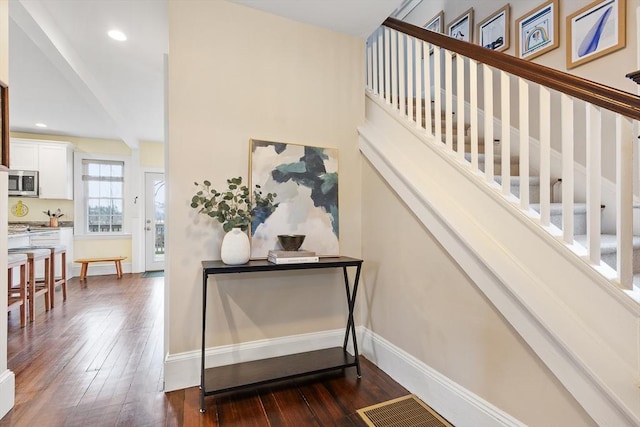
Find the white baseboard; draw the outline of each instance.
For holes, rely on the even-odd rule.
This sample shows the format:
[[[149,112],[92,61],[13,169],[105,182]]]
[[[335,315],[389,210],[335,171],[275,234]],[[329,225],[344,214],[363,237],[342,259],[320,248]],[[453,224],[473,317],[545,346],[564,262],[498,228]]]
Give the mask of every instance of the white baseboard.
[[[432,368],[368,329],[362,328],[361,338],[359,342],[361,354],[389,375],[397,382],[421,399],[454,425],[465,425],[477,427],[490,426],[526,426],[523,423],[451,380]]]
[[[15,377],[13,371],[7,370],[0,375],[0,419],[5,415],[13,408],[15,401]]]
[[[342,346],[345,329],[334,330],[289,336],[272,339],[259,340],[255,341],[206,349],[205,354],[205,364],[207,368],[268,358],[338,346]],[[171,391],[200,385],[200,350],[166,355],[164,370],[165,374],[164,381],[164,391]]]
[[[90,263],[87,270],[87,276],[114,275],[116,274],[116,270],[114,261],[109,263],[101,264],[96,264]],[[73,266],[71,270],[71,277],[80,277],[81,266],[78,264]],[[132,273],[132,263],[122,263],[122,267],[123,273]]]
[[[522,423],[449,379],[433,369],[366,328],[358,327],[357,332],[360,352],[369,360],[381,368],[396,381],[430,405],[455,425],[492,426],[525,426]],[[342,345],[344,329],[333,330],[276,338],[206,349],[205,364],[206,368],[291,354]],[[200,385],[200,350],[166,355],[164,370],[164,392]]]

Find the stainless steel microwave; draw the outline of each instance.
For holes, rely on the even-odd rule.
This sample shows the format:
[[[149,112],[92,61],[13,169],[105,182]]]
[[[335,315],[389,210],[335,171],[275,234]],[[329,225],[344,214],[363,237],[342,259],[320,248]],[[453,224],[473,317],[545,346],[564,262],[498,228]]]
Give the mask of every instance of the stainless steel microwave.
[[[9,170],[8,191],[9,196],[38,197],[39,179],[38,171],[20,170]]]

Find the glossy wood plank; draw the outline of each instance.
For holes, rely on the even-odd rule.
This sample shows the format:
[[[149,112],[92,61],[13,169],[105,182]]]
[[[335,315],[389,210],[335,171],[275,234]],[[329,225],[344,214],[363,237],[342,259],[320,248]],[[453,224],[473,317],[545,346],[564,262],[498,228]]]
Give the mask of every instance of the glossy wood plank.
[[[8,315],[8,366],[16,375],[16,405],[0,422],[0,427],[37,425],[52,426],[200,426],[204,427],[233,426],[365,426],[356,413],[357,409],[407,394],[405,390],[365,359],[361,358],[363,378],[358,381],[354,368],[281,382],[258,388],[206,397],[206,413],[199,413],[199,387],[194,387],[167,393],[163,393],[163,278],[141,278],[139,274],[125,274],[119,281],[116,276],[92,276],[81,282],[77,277],[68,281],[68,298],[48,312],[40,310],[34,323],[21,328],[19,315]]]

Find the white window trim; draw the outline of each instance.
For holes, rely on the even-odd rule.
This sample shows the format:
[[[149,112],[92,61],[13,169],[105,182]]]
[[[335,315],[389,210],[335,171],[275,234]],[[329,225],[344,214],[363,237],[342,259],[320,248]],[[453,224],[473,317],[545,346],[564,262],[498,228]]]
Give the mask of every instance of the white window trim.
[[[82,240],[87,239],[107,239],[131,237],[131,226],[132,212],[133,208],[129,202],[130,199],[132,178],[132,161],[130,156],[118,156],[101,154],[74,152],[74,234]],[[112,232],[106,233],[88,233],[86,230],[86,221],[84,208],[86,199],[84,185],[82,180],[83,160],[98,160],[119,161],[124,163],[124,192],[123,196],[124,204],[124,215],[122,232],[116,233]]]

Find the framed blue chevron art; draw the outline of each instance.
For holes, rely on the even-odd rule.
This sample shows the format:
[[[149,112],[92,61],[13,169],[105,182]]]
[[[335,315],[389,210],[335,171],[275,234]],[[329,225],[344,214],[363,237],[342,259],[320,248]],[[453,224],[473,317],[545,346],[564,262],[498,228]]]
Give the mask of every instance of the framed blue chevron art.
[[[570,69],[623,48],[626,43],[626,0],[597,0],[572,14],[567,17],[567,68]]]

